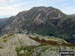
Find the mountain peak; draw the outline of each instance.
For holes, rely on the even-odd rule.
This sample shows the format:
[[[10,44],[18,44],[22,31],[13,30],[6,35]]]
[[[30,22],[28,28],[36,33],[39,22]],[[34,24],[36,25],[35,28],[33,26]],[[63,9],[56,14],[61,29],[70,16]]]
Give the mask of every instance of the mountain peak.
[[[51,6],[47,7],[43,6],[38,6],[40,7],[33,7],[30,9],[49,9],[47,8],[52,9],[57,9]]]
[[[57,10],[56,8],[50,6],[50,7],[41,6],[39,7],[34,7],[30,9],[32,10],[34,10],[43,11],[41,10],[46,11]]]
[[[73,38],[72,32],[73,33],[75,33],[75,30],[72,28],[75,28],[75,24],[74,23],[75,21],[71,20],[74,19],[70,17],[69,19],[68,16],[70,15],[66,15],[59,10],[59,9],[52,7],[47,7],[41,6],[39,7],[34,7],[27,11],[20,12],[17,16],[12,17],[11,16],[9,20],[8,18],[8,20],[4,26],[4,27],[1,28],[1,33],[2,35],[10,33],[27,33],[25,32],[30,33],[36,33],[42,35],[47,35],[60,37],[68,41],[68,42],[72,42],[68,40],[70,39],[67,37],[66,38],[62,36],[65,36],[65,34],[70,37],[72,37],[72,40]],[[71,41],[74,42],[75,40],[73,40]]]

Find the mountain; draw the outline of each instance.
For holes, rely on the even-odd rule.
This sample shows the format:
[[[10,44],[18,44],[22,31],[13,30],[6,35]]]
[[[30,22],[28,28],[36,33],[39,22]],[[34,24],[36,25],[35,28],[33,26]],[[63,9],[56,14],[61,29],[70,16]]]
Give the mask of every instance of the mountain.
[[[2,26],[5,22],[5,20],[6,22],[8,18],[0,18],[0,27],[2,27]]]
[[[32,34],[36,33],[41,35],[45,35],[54,36],[58,38],[60,38],[72,43],[75,42],[75,17],[71,15],[67,15],[60,11],[60,10],[53,7],[46,7],[43,6],[39,7],[34,7],[27,11],[25,11],[18,13],[18,15],[11,17],[7,20],[5,24],[1,27],[0,32],[1,35],[12,33],[28,33],[26,34],[32,33]]]

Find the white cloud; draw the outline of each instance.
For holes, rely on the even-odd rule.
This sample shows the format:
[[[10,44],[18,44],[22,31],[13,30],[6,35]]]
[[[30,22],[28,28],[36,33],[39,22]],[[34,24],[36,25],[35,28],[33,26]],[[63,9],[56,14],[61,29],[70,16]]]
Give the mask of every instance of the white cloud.
[[[11,5],[7,4],[1,4],[0,7],[0,16],[3,15],[1,16],[6,15],[15,15],[21,11],[20,6],[23,4],[21,3],[17,3],[19,4],[14,3],[13,4],[14,0],[8,0],[10,3],[11,1]],[[6,1],[7,0],[0,0],[0,3],[5,3]]]
[[[75,14],[75,8],[73,7],[63,7],[62,11],[67,14]]]
[[[15,15],[20,11],[22,10],[9,6],[7,7],[0,7],[0,15],[11,15],[9,14],[14,15]]]
[[[35,4],[35,1],[33,0],[33,1],[25,1],[25,2],[19,2],[17,3],[17,1],[19,1],[19,0],[0,0],[0,15],[16,15],[19,12],[27,8],[28,9],[30,7],[34,5],[34,6],[36,5],[36,6],[38,6],[38,3],[39,5],[43,5],[46,4],[47,5],[49,4],[49,5],[52,5],[57,8],[61,9],[61,11],[66,12],[67,14],[72,14],[72,13],[75,13],[74,11],[75,11],[75,8],[68,6],[68,3],[66,1],[68,1],[68,0],[51,0],[48,2],[48,0],[45,1],[45,0],[38,0],[38,1],[36,1],[37,3]],[[72,1],[75,1],[75,0],[72,0]],[[65,2],[66,2],[66,3]],[[34,3],[34,4],[33,4]],[[40,3],[40,4],[39,3]],[[24,5],[25,5],[25,6]],[[24,6],[24,7],[23,7]]]
[[[12,3],[15,1],[13,0],[8,0]]]
[[[4,0],[0,0],[0,2],[4,2]]]
[[[6,0],[0,0],[0,4],[2,4],[6,2]]]

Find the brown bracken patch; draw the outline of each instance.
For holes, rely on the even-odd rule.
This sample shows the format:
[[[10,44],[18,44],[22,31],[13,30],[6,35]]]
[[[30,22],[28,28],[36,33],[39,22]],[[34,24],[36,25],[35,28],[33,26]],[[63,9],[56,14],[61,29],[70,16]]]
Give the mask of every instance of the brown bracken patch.
[[[43,43],[49,44],[52,45],[56,45],[67,46],[75,46],[75,43],[64,43],[66,42],[62,43],[58,43],[57,41],[48,40],[42,39],[41,40],[37,37],[34,38],[30,36],[28,37],[38,42]]]

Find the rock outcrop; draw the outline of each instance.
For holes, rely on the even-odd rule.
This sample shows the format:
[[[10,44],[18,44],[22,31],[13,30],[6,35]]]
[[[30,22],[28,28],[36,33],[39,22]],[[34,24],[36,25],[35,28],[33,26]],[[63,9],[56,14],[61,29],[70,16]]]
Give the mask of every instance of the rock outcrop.
[[[34,46],[32,45],[37,46],[41,44],[31,39],[25,34],[8,34],[0,38],[0,56],[17,56],[16,48],[18,47],[25,46],[23,47],[28,46]]]
[[[56,38],[52,37],[54,38],[49,38],[49,36],[44,36],[36,35],[30,35],[32,34],[28,35],[24,34],[20,34],[16,33],[18,34],[7,34],[1,37],[0,38],[0,56],[51,56],[49,55],[54,56],[60,56],[59,51],[75,51],[75,47],[73,46],[67,47],[69,46],[65,46],[59,45],[61,46],[57,45],[53,45],[46,42],[42,42],[42,38],[43,39],[46,41],[47,41],[51,40],[60,42],[60,40],[63,44],[63,42],[66,43],[67,43],[67,42],[61,39]],[[37,36],[38,36],[38,38],[40,41],[40,42],[35,40],[35,39],[30,38],[30,36],[37,39]]]

